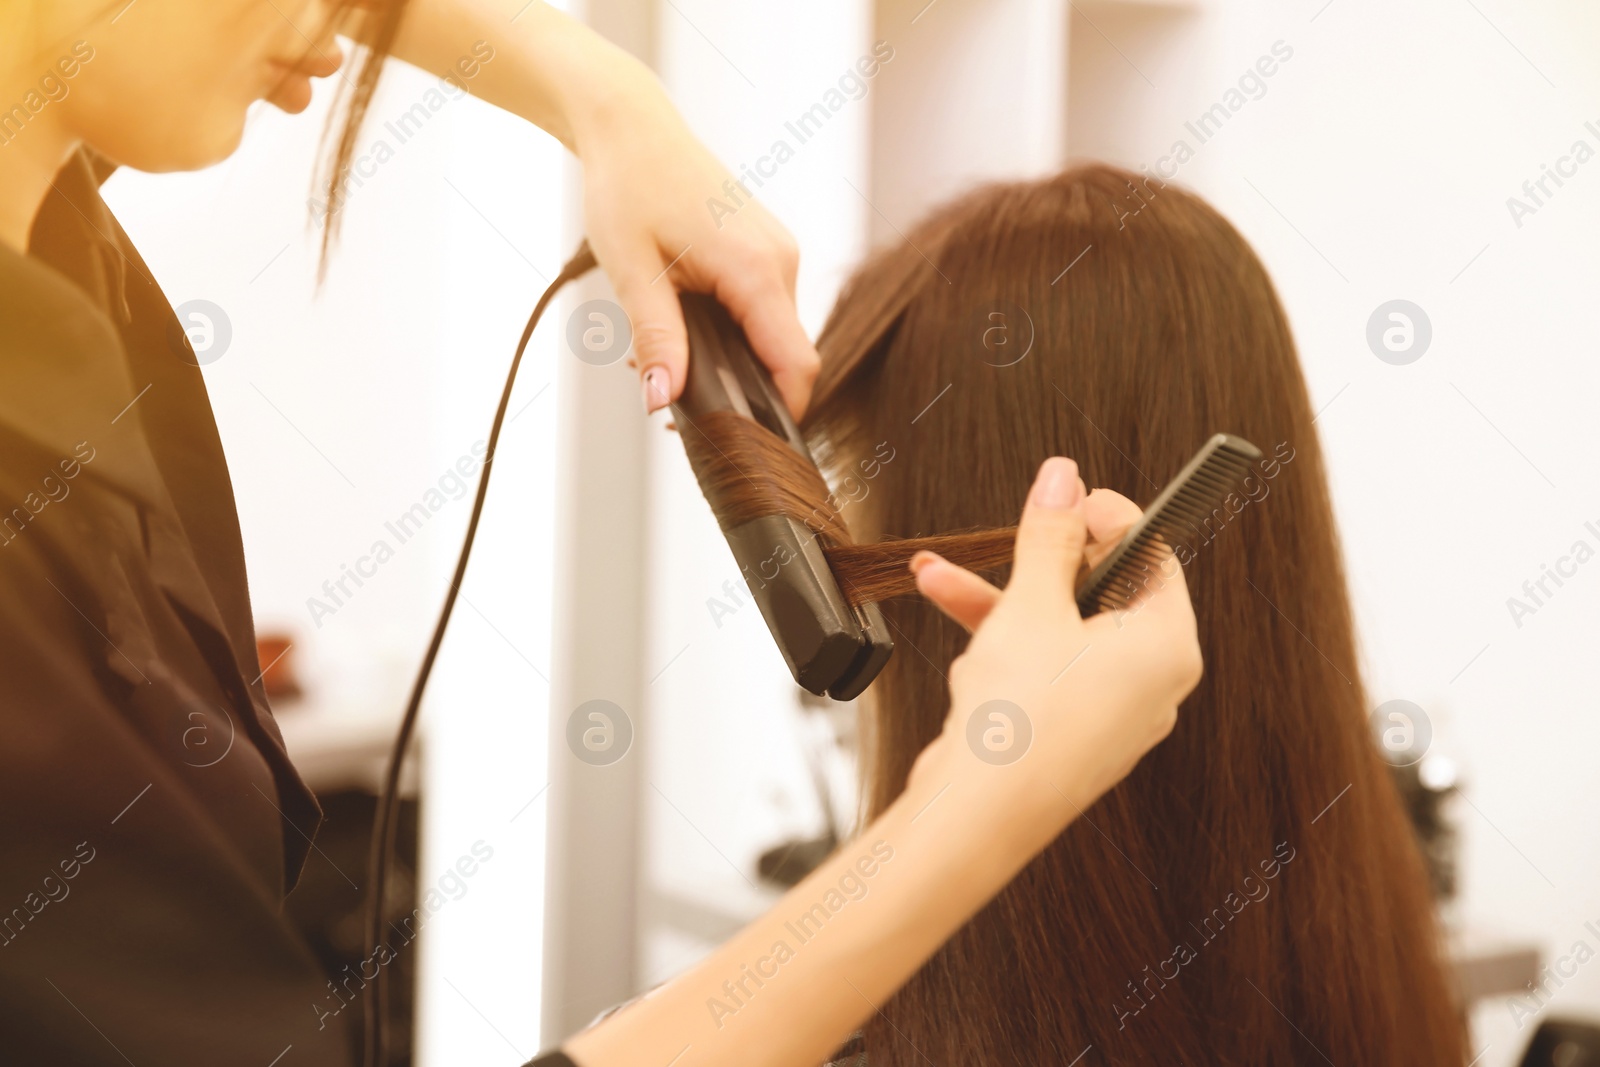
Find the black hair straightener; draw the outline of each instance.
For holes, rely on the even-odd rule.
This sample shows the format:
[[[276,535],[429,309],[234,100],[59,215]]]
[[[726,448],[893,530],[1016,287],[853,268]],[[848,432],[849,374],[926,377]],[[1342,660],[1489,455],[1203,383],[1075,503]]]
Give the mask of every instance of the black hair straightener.
[[[824,557],[820,541],[810,528],[783,514],[759,517],[724,531],[742,574],[762,576],[747,585],[797,684],[809,692],[843,701],[857,697],[877,675],[894,651],[887,625],[876,603],[854,608],[842,593]],[[814,459],[767,372],[754,355],[743,332],[717,301],[707,295],[681,294],[680,299],[686,325],[690,356],[685,387],[672,410],[681,433],[711,411],[730,411],[750,419],[774,434],[814,468]],[[769,578],[765,573],[764,562],[778,559],[787,561]],[[697,467],[696,476],[703,479],[707,473]]]

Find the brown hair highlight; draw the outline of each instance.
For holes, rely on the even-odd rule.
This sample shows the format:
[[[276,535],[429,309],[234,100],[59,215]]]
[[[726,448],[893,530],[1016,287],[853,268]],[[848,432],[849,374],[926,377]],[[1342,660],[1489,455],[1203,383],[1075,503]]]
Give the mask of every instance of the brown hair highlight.
[[[1012,527],[894,539],[862,544],[855,543],[840,511],[831,505],[829,487],[816,467],[776,435],[739,413],[717,410],[678,424],[685,448],[700,479],[700,484],[724,532],[763,516],[784,515],[812,530],[820,538],[829,567],[847,600],[857,605],[913,594],[917,590],[908,562],[917,551],[930,550],[975,572],[993,574],[1011,562],[1016,530]]]

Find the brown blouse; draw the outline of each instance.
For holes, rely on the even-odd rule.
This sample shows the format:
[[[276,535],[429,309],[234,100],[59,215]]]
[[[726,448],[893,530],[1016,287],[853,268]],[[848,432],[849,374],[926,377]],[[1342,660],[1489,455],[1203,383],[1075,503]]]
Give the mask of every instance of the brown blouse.
[[[107,169],[79,154],[58,177],[33,230],[30,256],[0,246],[0,1047],[7,1062],[75,1064],[240,1064],[343,1067],[355,1062],[358,1008],[327,1016],[328,980],[283,916],[282,903],[305,861],[321,812],[287,758],[260,681],[242,549],[229,476],[199,367],[169,304],[97,192]]]

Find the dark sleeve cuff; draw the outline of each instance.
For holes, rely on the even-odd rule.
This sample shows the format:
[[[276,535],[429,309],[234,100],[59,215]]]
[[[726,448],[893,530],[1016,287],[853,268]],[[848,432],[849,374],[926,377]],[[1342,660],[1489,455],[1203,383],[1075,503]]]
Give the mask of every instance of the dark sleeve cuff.
[[[575,1062],[559,1049],[541,1055],[528,1063],[523,1067],[579,1067]]]

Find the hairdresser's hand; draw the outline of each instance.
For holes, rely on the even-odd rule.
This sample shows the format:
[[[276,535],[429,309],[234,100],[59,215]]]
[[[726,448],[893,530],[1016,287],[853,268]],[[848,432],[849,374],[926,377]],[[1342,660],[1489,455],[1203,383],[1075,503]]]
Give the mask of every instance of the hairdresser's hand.
[[[798,319],[794,295],[798,255],[793,237],[729,173],[692,134],[649,67],[581,22],[541,0],[410,0],[392,54],[425,70],[463,82],[462,56],[477,57],[468,86],[472,93],[547,130],[575,153],[583,165],[585,231],[592,251],[610,279],[632,324],[634,362],[641,375],[646,406],[653,411],[678,396],[686,379],[687,346],[676,290],[713,294],[740,324],[796,417],[807,407],[819,360]],[[371,28],[360,18],[349,29],[359,37]]]
[[[789,232],[742,188],[694,136],[651,77],[626,93],[580,134],[577,147],[583,162],[586,230],[592,250],[607,273],[633,326],[633,357],[640,375],[646,409],[653,412],[677,397],[684,386],[688,356],[685,329],[676,293],[680,289],[713,294],[740,324],[797,419],[807,407],[819,358],[799,321],[794,300],[798,250]]]
[[[1011,580],[1003,591],[932,553],[920,553],[912,562],[921,592],[974,633],[970,644],[950,669],[951,710],[940,738],[923,753],[912,773],[912,781],[968,774],[984,782],[997,802],[1015,805],[1038,825],[1018,824],[1021,834],[1044,837],[1026,842],[1039,847],[1125,775],[1175,724],[1178,704],[1197,685],[1202,667],[1195,620],[1180,566],[1169,555],[1155,583],[1128,612],[1079,617],[1073,585],[1092,534],[1091,560],[1104,556],[1141,511],[1121,495],[1099,490],[1087,499],[1074,462],[1058,457],[1043,464],[1020,523]]]

